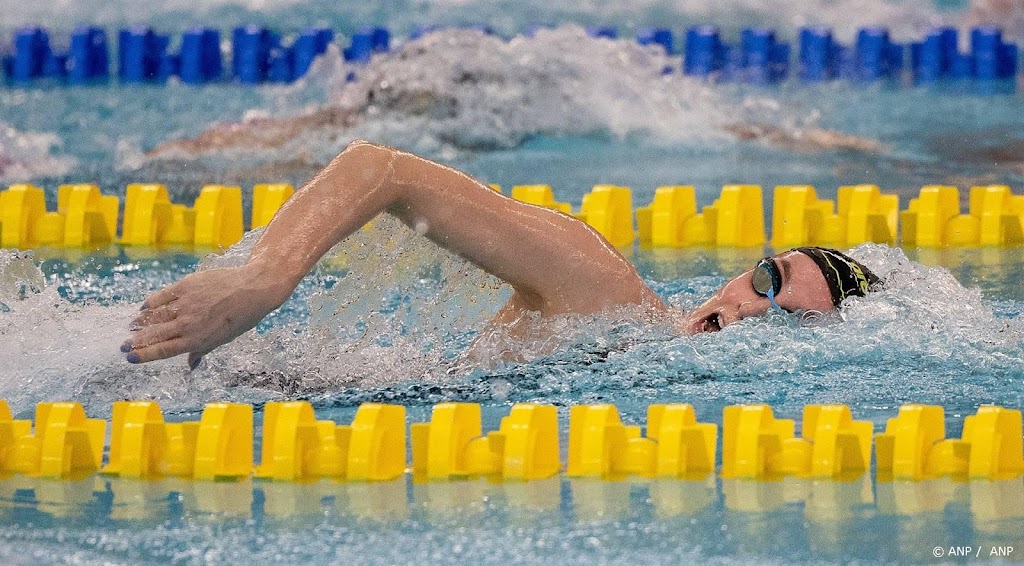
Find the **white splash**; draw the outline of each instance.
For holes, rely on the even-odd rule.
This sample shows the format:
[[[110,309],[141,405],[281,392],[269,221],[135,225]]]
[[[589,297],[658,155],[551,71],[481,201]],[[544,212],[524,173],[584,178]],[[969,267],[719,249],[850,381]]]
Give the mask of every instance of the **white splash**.
[[[582,28],[571,26],[540,31],[533,37],[519,36],[508,41],[469,30],[440,31],[404,45],[394,55],[376,58],[368,67],[359,70],[356,83],[337,82],[338,90],[332,102],[344,107],[364,106],[367,118],[364,128],[389,137],[430,136],[457,146],[478,147],[513,147],[535,134],[568,135],[599,133],[619,137],[634,134],[672,139],[717,137],[715,125],[728,122],[729,107],[723,108],[721,96],[705,83],[662,73],[666,69],[678,69],[680,61],[656,47],[645,47],[628,40],[615,41],[588,37]]]
[[[806,326],[785,315],[772,312],[761,318],[746,319],[715,334],[678,338],[659,345],[646,358],[659,360],[646,368],[650,374],[693,376],[716,383],[705,394],[731,402],[765,402],[797,412],[803,403],[840,402],[863,408],[884,407],[903,402],[941,403],[949,407],[990,403],[1017,404],[1014,376],[1024,362],[1024,320],[998,317],[979,290],[962,286],[947,269],[927,267],[907,259],[902,250],[868,243],[849,252],[883,279],[883,285],[866,297],[849,299],[841,312],[842,321]],[[705,294],[685,300],[685,304],[696,304]],[[680,390],[694,389],[694,385],[680,385]]]
[[[71,157],[54,155],[54,151],[60,147],[61,141],[57,135],[45,133],[23,132],[0,120],[0,181],[7,182],[29,181],[39,176],[57,176],[64,175],[76,165],[76,161]]]
[[[463,150],[487,150],[516,147],[533,136],[637,136],[656,141],[684,142],[703,146],[733,138],[722,128],[744,118],[750,103],[729,100],[729,95],[706,82],[663,71],[680,68],[681,58],[667,56],[660,47],[642,46],[633,41],[590,38],[581,27],[568,26],[508,40],[470,30],[449,30],[432,33],[375,58],[366,66],[345,65],[336,49],[317,60],[307,78],[281,91],[277,106],[295,108],[288,100],[308,97],[310,91],[321,92],[327,101],[290,120],[278,112],[273,122],[244,122],[238,126],[248,139],[258,140],[268,132],[275,141],[260,148],[261,142],[240,144],[236,135],[198,138],[203,155],[223,155],[234,160],[289,159],[301,154],[324,162],[355,138],[372,139],[444,158]],[[189,158],[173,143],[157,150],[157,157]]]
[[[156,399],[167,411],[192,410],[216,398],[253,402],[322,393],[344,387],[370,388],[414,380],[446,380],[472,336],[496,311],[508,293],[500,284],[470,264],[437,248],[393,219],[385,217],[338,245],[302,284],[290,308],[307,314],[271,314],[272,328],[264,332],[251,331],[205,357],[198,371],[188,372],[183,357],[140,365],[127,364],[118,347],[129,336],[128,325],[137,313],[137,305],[121,303],[99,304],[93,301],[69,301],[59,294],[59,279],[44,285],[44,277],[31,258],[10,250],[0,250],[0,399],[6,399],[14,411],[26,414],[36,402],[69,399],[81,401],[93,414],[108,414],[110,402],[122,399]],[[246,261],[260,232],[256,230],[224,254],[205,257],[198,269],[230,267]],[[168,282],[160,273],[142,283],[115,272],[114,286],[145,296],[144,285],[155,289]],[[150,278],[144,269],[136,269],[134,275]]]

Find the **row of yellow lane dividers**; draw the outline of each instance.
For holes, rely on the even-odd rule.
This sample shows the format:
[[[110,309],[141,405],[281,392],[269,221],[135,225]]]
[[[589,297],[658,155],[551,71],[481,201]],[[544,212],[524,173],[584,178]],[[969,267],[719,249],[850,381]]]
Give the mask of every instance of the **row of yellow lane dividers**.
[[[242,188],[235,186],[205,185],[191,207],[172,203],[165,186],[157,184],[131,184],[127,185],[121,236],[117,237],[118,220],[121,207],[120,199],[112,195],[102,195],[99,188],[93,184],[62,185],[58,188],[57,211],[47,211],[44,189],[28,184],[17,184],[0,193],[0,247],[28,249],[42,247],[97,248],[113,243],[150,247],[173,246],[204,248],[226,248],[241,240],[243,232]],[[295,192],[289,184],[262,184],[254,186],[251,229],[266,225],[284,202]]]
[[[176,477],[201,480],[256,478],[293,482],[326,478],[342,481],[389,481],[411,472],[416,479],[443,480],[471,477],[524,481],[553,477],[561,471],[557,409],[551,405],[515,404],[496,431],[482,432],[480,405],[469,403],[445,403],[434,406],[430,422],[411,424],[412,467],[407,469],[406,411],[403,406],[371,403],[361,405],[349,426],[316,419],[311,405],[305,401],[267,403],[264,413],[261,463],[254,467],[252,405],[215,402],[206,406],[198,422],[167,423],[155,401],[118,402],[113,405],[108,463],[102,466],[107,421],[88,418],[78,402],[40,403],[36,408],[34,432],[29,421],[13,419],[6,403],[0,400],[0,472],[65,479],[100,473],[121,477],[142,478]],[[785,477],[849,480],[863,476],[871,466],[872,423],[854,420],[845,405],[809,405],[804,408],[801,437],[796,436],[794,420],[776,419],[767,405],[737,405],[723,409],[721,477],[770,480]],[[623,424],[613,404],[572,406],[569,419],[567,477],[611,479],[630,477],[702,479],[716,471],[718,425],[698,422],[692,406],[684,404],[653,405],[648,408],[645,437],[640,426]],[[1004,479],[1024,476],[1024,447],[1021,411],[986,405],[965,420],[961,439],[946,439],[944,411],[940,406],[905,405],[874,440],[878,479],[918,480],[941,477],[960,479]]]
[[[836,202],[818,198],[814,187],[806,185],[775,186],[770,243],[777,249],[803,245],[847,247],[869,242],[916,247],[969,246],[1002,246],[1024,244],[1024,195],[1014,195],[1006,185],[977,186],[970,189],[967,214],[961,213],[959,188],[951,186],[927,186],[900,212],[898,195],[882,193],[877,185],[840,186]],[[19,183],[0,193],[0,247],[17,248],[56,247],[97,247],[116,242],[130,246],[225,248],[239,241],[243,234],[241,187],[207,184],[191,207],[172,203],[163,184],[134,184],[127,186],[121,238],[116,238],[120,205],[116,196],[102,195],[97,185],[60,185],[57,212],[47,212],[43,188]],[[517,185],[511,188],[511,198],[571,215],[589,224],[617,247],[632,246],[638,234],[642,246],[659,248],[696,246],[755,247],[768,243],[764,224],[762,187],[755,185],[726,185],[713,203],[698,210],[693,186],[658,186],[651,204],[633,210],[631,189],[620,185],[597,185],[582,198],[580,209],[574,212],[570,203],[556,201],[550,185]],[[259,184],[254,186],[251,229],[265,226],[295,190],[288,184]]]
[[[1015,195],[1007,185],[974,186],[970,189],[967,214],[961,214],[960,193],[958,187],[933,185],[922,187],[917,198],[911,199],[907,209],[900,212],[898,195],[883,193],[877,185],[863,184],[838,187],[837,202],[818,198],[814,187],[807,185],[782,185],[774,188],[770,244],[777,249],[806,245],[849,247],[868,242],[916,247],[973,246],[1006,246],[1024,244],[1024,195]],[[658,186],[651,204],[633,210],[630,188],[621,186],[597,185],[584,197],[580,211],[574,214],[569,203],[556,201],[549,185],[521,185],[511,188],[513,198],[573,215],[589,224],[616,246],[630,246],[638,233],[641,246],[674,248],[694,246],[747,247],[761,246],[767,242],[763,212],[763,188],[756,185],[725,185],[718,198],[698,211],[694,186]],[[637,232],[632,231],[635,216]]]

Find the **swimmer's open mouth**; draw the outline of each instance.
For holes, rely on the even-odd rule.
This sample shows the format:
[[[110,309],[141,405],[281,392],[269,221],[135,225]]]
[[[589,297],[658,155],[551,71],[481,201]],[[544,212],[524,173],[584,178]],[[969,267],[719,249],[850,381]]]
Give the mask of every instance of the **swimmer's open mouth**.
[[[721,323],[719,313],[712,313],[702,321],[701,332],[717,332],[721,330]]]

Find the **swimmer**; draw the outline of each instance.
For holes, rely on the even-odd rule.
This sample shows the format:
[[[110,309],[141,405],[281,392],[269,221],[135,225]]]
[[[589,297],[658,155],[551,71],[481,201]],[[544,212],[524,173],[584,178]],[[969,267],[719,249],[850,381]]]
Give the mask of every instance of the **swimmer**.
[[[464,173],[405,152],[363,141],[355,141],[285,203],[254,245],[249,261],[241,266],[196,272],[148,297],[130,329],[134,335],[121,346],[129,362],[140,363],[188,353],[188,364],[194,369],[202,356],[257,325],[266,315],[286,302],[303,277],[330,248],[383,212],[393,215],[420,234],[510,284],[514,293],[491,323],[508,326],[511,335],[531,311],[546,317],[567,313],[590,314],[623,305],[672,316],[680,333],[713,332],[744,318],[761,315],[774,308],[789,311],[834,311],[848,295],[863,296],[878,279],[865,267],[837,251],[820,248],[797,248],[760,261],[754,268],[728,282],[705,303],[687,315],[667,305],[646,285],[633,266],[595,230],[569,215],[514,200],[495,192]]]
[[[153,159],[184,156],[193,157],[212,152],[252,149],[274,150],[320,130],[337,136],[359,124],[367,111],[365,107],[353,110],[330,106],[326,106],[294,117],[254,117],[238,122],[214,124],[194,137],[165,141],[145,153],[145,157]],[[798,128],[786,128],[772,124],[743,122],[727,125],[722,129],[739,140],[806,153],[826,151],[838,151],[880,154],[890,151],[890,146],[877,140],[831,130],[807,126]],[[421,93],[421,96],[395,97],[391,109],[413,115],[421,114],[423,105],[437,105],[432,95]],[[447,143],[467,149],[480,149],[466,144],[465,140],[446,139]],[[417,112],[411,112],[409,99],[415,99]]]
[[[587,68],[574,68],[574,61],[553,55],[551,60],[534,61],[525,77],[516,74],[524,63],[508,61],[498,69],[489,68],[485,62],[475,66],[459,59],[457,64],[438,53],[448,49],[445,44],[423,40],[409,43],[374,67],[360,72],[360,79],[347,85],[324,103],[292,116],[271,116],[252,114],[240,121],[212,124],[194,136],[164,141],[144,154],[150,160],[186,158],[219,153],[230,154],[250,153],[254,150],[285,151],[290,155],[303,150],[303,142],[311,138],[331,140],[351,139],[349,132],[367,124],[374,127],[384,115],[401,123],[416,118],[428,119],[430,123],[457,122],[490,123],[509,134],[500,140],[487,136],[461,135],[444,127],[431,133],[447,145],[468,150],[492,149],[522,143],[532,134],[560,133],[560,125],[539,125],[522,131],[502,125],[522,121],[528,112],[546,112],[546,106],[536,107],[537,96],[529,90],[508,101],[489,93],[505,91],[510,83],[521,79],[533,82],[545,91],[553,89],[568,76],[587,72]],[[891,149],[878,140],[809,125],[780,125],[760,120],[746,120],[722,117],[708,123],[741,141],[810,153],[829,151],[881,154]],[[504,41],[471,33],[448,38],[466,48],[483,50],[482,61],[515,53],[524,60],[531,60],[517,51],[507,52]],[[583,105],[585,99],[571,98],[570,102]],[[566,111],[587,113],[583,106]],[[585,33],[566,29],[562,34]],[[585,83],[573,88],[587,88]]]

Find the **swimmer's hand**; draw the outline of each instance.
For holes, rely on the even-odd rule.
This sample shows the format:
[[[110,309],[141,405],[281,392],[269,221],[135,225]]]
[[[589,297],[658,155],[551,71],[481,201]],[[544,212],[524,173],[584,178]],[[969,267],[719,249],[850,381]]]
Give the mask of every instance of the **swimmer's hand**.
[[[225,344],[256,325],[263,317],[283,303],[295,287],[251,263],[239,267],[209,270],[194,273],[148,297],[142,306],[142,312],[131,324],[132,337],[124,342],[121,348],[130,363],[143,363],[189,352],[188,365],[194,369],[204,355],[219,346]]]

